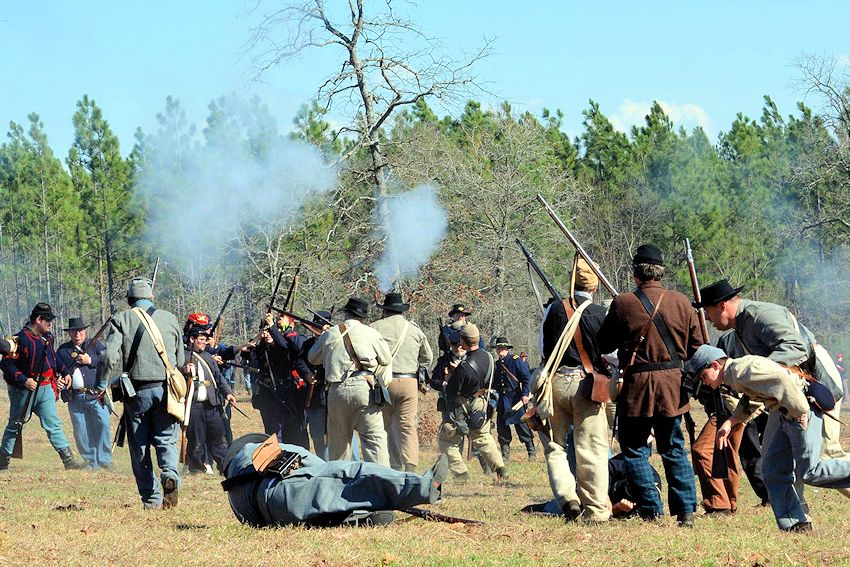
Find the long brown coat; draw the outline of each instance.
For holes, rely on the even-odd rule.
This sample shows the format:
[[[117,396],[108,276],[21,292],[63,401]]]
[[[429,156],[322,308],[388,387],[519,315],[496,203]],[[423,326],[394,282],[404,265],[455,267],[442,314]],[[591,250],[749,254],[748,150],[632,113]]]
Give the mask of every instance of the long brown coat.
[[[678,416],[689,410],[687,399],[681,396],[681,371],[677,368],[635,373],[627,371],[621,392],[618,397],[618,412],[627,417]],[[617,348],[621,369],[626,368],[638,343],[640,335],[649,320],[649,315],[635,294],[631,292],[621,294],[614,299],[597,337],[601,352],[611,352]],[[667,325],[681,360],[689,359],[703,342],[699,328],[697,315],[688,298],[680,292],[665,289],[659,281],[643,282],[639,287],[655,305],[663,293],[664,297],[656,317],[660,316]],[[645,341],[637,350],[635,364],[649,364],[670,361],[671,357],[654,323],[650,328]]]

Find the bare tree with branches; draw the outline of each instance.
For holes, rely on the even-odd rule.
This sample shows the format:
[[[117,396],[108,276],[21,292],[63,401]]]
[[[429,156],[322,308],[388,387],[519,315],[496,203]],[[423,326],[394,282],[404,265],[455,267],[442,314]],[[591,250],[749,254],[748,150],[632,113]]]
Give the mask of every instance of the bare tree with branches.
[[[350,118],[349,124],[340,129],[336,136],[354,135],[355,143],[344,158],[364,148],[369,156],[368,177],[378,198],[388,195],[388,174],[389,162],[381,129],[394,112],[427,97],[449,103],[480,88],[471,70],[473,64],[488,55],[492,41],[488,41],[478,50],[461,61],[442,56],[440,42],[419,30],[416,25],[396,10],[392,0],[364,6],[364,0],[349,0],[330,7],[324,0],[307,0],[267,11],[252,30],[248,48],[253,55],[258,76],[311,48],[335,47],[341,50],[342,61],[338,70],[327,77],[318,88],[317,97],[325,111],[342,109]],[[253,11],[260,11],[263,2],[258,2]]]

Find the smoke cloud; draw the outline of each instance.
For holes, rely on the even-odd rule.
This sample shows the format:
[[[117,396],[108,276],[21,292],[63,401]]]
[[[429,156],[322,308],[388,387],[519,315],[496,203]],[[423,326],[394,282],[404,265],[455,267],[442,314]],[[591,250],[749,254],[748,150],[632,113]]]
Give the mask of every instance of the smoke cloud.
[[[379,221],[385,235],[384,252],[376,267],[376,275],[381,291],[385,292],[391,289],[395,281],[402,279],[416,279],[420,269],[428,260],[446,235],[448,224],[447,216],[437,197],[437,190],[433,185],[425,184],[405,193],[389,197],[377,209],[385,211]]]
[[[303,204],[321,194],[333,190],[337,182],[336,169],[326,163],[319,150],[313,146],[281,136],[267,108],[256,99],[246,102],[234,97],[224,97],[210,105],[210,114],[202,137],[196,136],[194,127],[187,124],[179,103],[169,99],[165,113],[159,116],[160,128],[158,133],[145,139],[143,165],[135,189],[148,205],[147,237],[156,253],[179,266],[201,269],[239,259],[240,244],[264,232],[270,233],[287,227],[298,218]]]

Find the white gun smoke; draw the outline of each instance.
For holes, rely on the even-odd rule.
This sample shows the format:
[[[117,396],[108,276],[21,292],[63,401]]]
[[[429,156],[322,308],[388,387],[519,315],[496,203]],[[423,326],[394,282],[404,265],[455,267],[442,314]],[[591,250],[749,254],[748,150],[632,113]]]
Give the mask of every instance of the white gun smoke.
[[[137,193],[148,205],[147,239],[154,249],[170,262],[184,268],[203,269],[238,259],[244,243],[254,237],[277,233],[298,220],[303,203],[336,188],[337,169],[326,163],[318,149],[306,143],[288,139],[280,135],[267,109],[255,100],[245,103],[234,97],[220,98],[204,132],[203,141],[196,139],[194,127],[187,125],[180,109],[160,116],[160,131],[146,139],[144,161],[136,186]]]
[[[394,282],[404,279],[416,279],[420,269],[439,246],[447,231],[448,221],[446,212],[439,202],[436,189],[433,185],[424,184],[408,192],[388,197],[385,202],[379,205],[377,211],[385,211],[378,220],[385,236],[384,251],[376,266],[376,275],[381,291],[385,292],[391,289]]]

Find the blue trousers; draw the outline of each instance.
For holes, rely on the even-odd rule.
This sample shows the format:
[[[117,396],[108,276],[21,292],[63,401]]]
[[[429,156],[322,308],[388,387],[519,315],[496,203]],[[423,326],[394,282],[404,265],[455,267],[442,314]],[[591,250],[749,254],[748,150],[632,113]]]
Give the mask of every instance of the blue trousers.
[[[46,431],[49,440],[54,449],[58,451],[69,448],[70,444],[62,429],[62,422],[57,413],[55,394],[50,385],[39,386],[35,400],[31,405],[31,412],[39,417],[42,428]],[[15,423],[20,417],[31,391],[12,385],[7,386],[10,404],[8,423],[3,435],[2,444],[2,451],[9,456],[13,451],[17,434],[17,428]]]
[[[664,509],[648,459],[652,448],[646,443],[650,433],[654,429],[656,447],[662,459],[668,486],[668,503],[671,515],[676,515],[696,512],[696,490],[693,470],[686,451],[681,425],[681,416],[671,417],[656,416],[652,417],[635,417],[619,416],[618,437],[626,465],[627,477],[631,479],[638,490],[636,507],[641,517],[652,518],[664,515]]]
[[[151,450],[155,452],[160,471],[160,480],[175,479],[179,488],[180,480],[178,469],[178,448],[179,426],[177,421],[167,413],[167,405],[164,388],[160,386],[136,391],[138,395],[125,402],[124,417],[127,421],[127,436],[132,468],[136,480],[137,488],[143,504],[156,506],[162,504],[162,493],[160,484],[156,481],[152,461]]]
[[[826,488],[850,488],[850,461],[830,459],[820,460],[822,440],[823,417],[819,411],[810,411],[807,429],[803,430],[796,420],[784,417],[778,410],[769,414],[767,429],[772,431],[762,454],[762,468],[763,478],[778,526],[782,529],[787,529],[800,522],[806,521],[806,507],[802,500],[803,484]]]
[[[68,403],[68,407],[77,449],[81,456],[91,468],[110,467],[112,463],[110,425],[110,414],[108,408],[97,400],[96,396],[82,392],[74,392]]]

